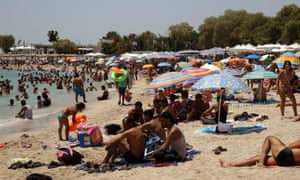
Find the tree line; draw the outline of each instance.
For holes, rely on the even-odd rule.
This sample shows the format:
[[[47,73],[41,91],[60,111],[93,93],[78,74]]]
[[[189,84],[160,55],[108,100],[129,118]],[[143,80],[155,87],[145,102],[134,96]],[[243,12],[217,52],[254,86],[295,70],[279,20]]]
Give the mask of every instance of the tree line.
[[[132,33],[125,35],[121,35],[115,31],[111,31],[101,38],[102,52],[106,54],[120,54],[125,52],[138,51],[177,51],[187,49],[206,49],[214,47],[231,47],[237,44],[245,44],[249,43],[254,45],[272,43],[292,44],[296,42],[300,43],[300,7],[294,4],[285,6],[273,17],[266,16],[262,13],[250,13],[245,10],[226,10],[223,15],[216,17],[209,17],[205,19],[203,24],[200,24],[196,32],[191,25],[185,22],[178,24],[169,26],[167,36],[158,35],[148,30],[139,34]],[[69,39],[60,39],[56,30],[49,30],[47,34],[49,43],[50,41],[57,53],[76,53],[77,45]],[[5,53],[9,52],[9,48],[13,46],[15,42],[13,35],[0,35],[0,47]]]

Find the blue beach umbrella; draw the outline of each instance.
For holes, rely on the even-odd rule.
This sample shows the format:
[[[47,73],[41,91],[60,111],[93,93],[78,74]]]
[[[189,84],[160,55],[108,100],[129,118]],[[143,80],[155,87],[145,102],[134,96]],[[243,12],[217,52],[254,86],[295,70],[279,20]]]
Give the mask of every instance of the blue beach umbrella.
[[[252,59],[250,60],[255,59],[259,59],[262,57],[259,55],[255,54],[251,54],[245,57],[247,59]]]
[[[241,79],[227,74],[221,73],[220,74],[216,74],[208,75],[203,77],[194,84],[191,88],[197,90],[202,91],[207,90],[211,90],[215,91],[220,89],[223,88],[227,89],[227,90],[235,93],[246,92],[252,92],[251,88],[248,87]]]
[[[170,63],[166,62],[161,62],[156,66],[159,67],[168,67],[172,66]]]

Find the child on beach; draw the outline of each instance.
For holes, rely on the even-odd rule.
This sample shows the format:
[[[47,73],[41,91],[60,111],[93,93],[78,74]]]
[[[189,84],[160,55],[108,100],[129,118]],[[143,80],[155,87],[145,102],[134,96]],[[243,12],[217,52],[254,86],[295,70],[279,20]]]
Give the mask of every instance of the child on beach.
[[[74,124],[75,123],[75,119],[76,115],[78,112],[82,112],[85,108],[85,104],[81,102],[82,103],[78,103],[74,106],[70,107],[68,107],[64,109],[57,115],[59,123],[58,131],[59,139],[59,140],[63,141],[64,139],[62,137],[62,129],[64,125],[65,127],[65,140],[68,140],[69,134],[69,122],[68,117],[71,116],[72,116],[72,120]]]

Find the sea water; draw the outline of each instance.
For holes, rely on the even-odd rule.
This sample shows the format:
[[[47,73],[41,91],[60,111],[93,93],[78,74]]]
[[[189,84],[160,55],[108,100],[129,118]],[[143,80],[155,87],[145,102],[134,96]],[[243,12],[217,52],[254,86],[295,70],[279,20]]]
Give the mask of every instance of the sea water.
[[[29,97],[25,102],[32,107],[33,111],[33,120],[26,120],[14,117],[19,112],[21,108],[20,101],[15,101],[15,96],[18,95],[22,101],[21,94],[18,90],[18,74],[21,72],[14,70],[8,70],[0,69],[0,80],[2,81],[6,79],[9,79],[13,88],[10,93],[11,94],[0,96],[0,134],[6,134],[11,132],[26,131],[39,128],[46,127],[50,124],[53,124],[53,121],[57,122],[56,114],[64,108],[75,105],[75,95],[73,91],[67,91],[66,88],[62,89],[57,89],[54,82],[51,87],[49,84],[42,84],[40,83],[37,85],[38,89],[38,94],[33,94],[33,90],[32,86],[30,82],[25,82],[25,86],[29,85],[26,89],[27,94],[28,92]],[[87,92],[86,93],[87,100],[88,102],[87,106],[97,103],[96,97],[102,95],[101,85],[104,85],[104,82],[95,82],[94,80],[93,84],[97,89],[97,91]],[[47,88],[51,92],[47,95],[51,98],[52,103],[51,106],[42,108],[37,108],[37,96],[42,94],[43,88]],[[10,99],[14,99],[14,105],[10,107],[9,103]],[[83,101],[82,97],[79,96],[78,99],[79,102]],[[86,81],[85,83],[85,89],[89,85]]]

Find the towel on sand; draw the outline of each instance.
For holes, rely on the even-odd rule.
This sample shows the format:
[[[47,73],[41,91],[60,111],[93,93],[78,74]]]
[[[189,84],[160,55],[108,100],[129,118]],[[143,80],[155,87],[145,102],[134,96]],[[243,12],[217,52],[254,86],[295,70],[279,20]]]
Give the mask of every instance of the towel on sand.
[[[247,126],[233,127],[232,131],[233,132],[229,134],[240,134],[252,132],[258,132],[263,130],[266,129],[265,125],[263,124],[258,124],[251,126]],[[216,128],[214,127],[203,127],[205,128],[198,129],[193,132],[197,134],[204,133],[216,133]]]

